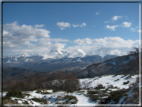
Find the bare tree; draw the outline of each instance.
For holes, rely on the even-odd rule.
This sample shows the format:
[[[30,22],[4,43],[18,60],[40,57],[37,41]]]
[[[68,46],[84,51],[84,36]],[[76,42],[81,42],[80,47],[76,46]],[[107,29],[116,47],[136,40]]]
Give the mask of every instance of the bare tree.
[[[135,70],[136,73],[139,73],[139,62],[142,60],[139,60],[139,54],[141,54],[142,48],[140,51],[138,47],[133,47],[134,51],[131,51],[127,54],[131,55],[132,59],[133,57],[133,62],[131,62],[130,68],[131,70]]]
[[[36,79],[37,79],[35,74],[33,74],[29,76],[27,80],[28,85],[29,83],[29,88],[32,89],[34,89],[36,86]]]

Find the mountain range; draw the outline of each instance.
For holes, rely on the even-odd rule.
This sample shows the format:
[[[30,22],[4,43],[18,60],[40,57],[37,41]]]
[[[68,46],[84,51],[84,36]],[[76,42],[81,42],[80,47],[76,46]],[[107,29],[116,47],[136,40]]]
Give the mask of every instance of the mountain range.
[[[5,66],[3,68],[3,79],[5,80],[14,79],[18,80],[25,79],[30,75],[33,74],[42,75],[44,76],[52,74],[61,72],[64,73],[71,73],[74,75],[75,75],[80,78],[91,78],[97,76],[107,75],[126,74],[135,74],[135,72],[133,69],[129,69],[133,63],[134,62],[133,57],[134,56],[129,55],[121,56],[117,56],[119,57],[109,55],[103,58],[111,57],[115,57],[107,60],[102,60],[100,56],[88,56],[80,58],[81,57],[73,58],[69,58],[53,59],[43,60],[44,62],[40,61],[34,62],[21,62],[23,61],[27,58],[30,58],[28,57],[18,57],[20,58],[15,61],[21,61],[20,63],[4,63],[9,65],[11,64],[11,67]],[[26,69],[23,69],[22,66],[19,66],[22,68],[12,67],[13,66],[17,66],[18,64],[21,65],[24,65]],[[42,59],[40,55],[40,57],[32,56],[33,59],[36,60]],[[7,60],[9,60],[9,58],[15,62],[14,57],[7,57]],[[43,69],[44,66],[47,71],[46,73]],[[33,67],[33,69],[28,69],[28,67]],[[6,62],[6,59],[2,61],[4,61]],[[50,71],[47,70],[51,69],[50,70]],[[38,71],[37,69],[38,67]],[[33,70],[34,69],[36,70]]]
[[[89,55],[91,56],[87,55],[83,54],[83,53],[81,54],[81,50],[79,50],[78,54],[71,54],[73,55],[71,56],[76,55],[81,57],[77,57],[73,56],[75,57],[66,56],[67,54],[68,53],[64,52],[64,57],[62,56],[58,56],[62,53],[63,55],[63,51],[61,52],[56,50],[55,52],[55,50],[50,53],[47,54],[49,54],[48,58],[44,58],[47,56],[35,55],[37,56],[30,56],[26,54],[24,55],[26,56],[22,55],[18,57],[16,56],[7,56],[3,57],[3,66],[8,67],[17,67],[25,69],[30,69],[38,71],[50,71],[66,68],[72,67],[79,66],[87,65],[99,62],[116,57],[118,56],[114,55],[107,55],[103,57],[102,57],[99,55]],[[54,58],[49,56],[52,56],[50,55],[54,56]],[[86,55],[84,57],[80,55]]]

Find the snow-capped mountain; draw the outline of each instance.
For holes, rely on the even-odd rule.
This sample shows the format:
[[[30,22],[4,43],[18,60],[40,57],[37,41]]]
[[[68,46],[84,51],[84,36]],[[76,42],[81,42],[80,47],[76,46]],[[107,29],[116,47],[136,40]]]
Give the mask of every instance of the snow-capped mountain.
[[[25,56],[15,57],[17,56],[12,56],[3,57],[3,65],[7,67],[18,67],[26,69],[31,69],[39,71],[48,71],[60,69],[65,68],[79,66],[86,65],[99,62],[104,61],[103,57],[102,57],[98,55],[93,55],[89,56],[85,54],[86,53],[81,50],[77,50],[73,53],[68,54],[70,53],[69,52],[62,50],[52,50],[47,54],[43,56],[41,55],[32,56],[25,54]],[[110,55],[111,56],[107,58],[113,58],[114,56],[110,57],[112,56]],[[80,56],[82,57],[79,57]],[[106,61],[106,58],[105,59]]]
[[[71,58],[79,57],[83,57],[87,55],[86,54],[82,49],[78,49],[70,53],[68,57]]]
[[[55,59],[64,58],[62,57],[68,56],[69,53],[67,51],[58,49],[56,50],[54,49],[45,54],[41,55],[42,57],[43,55],[43,60],[50,58]]]

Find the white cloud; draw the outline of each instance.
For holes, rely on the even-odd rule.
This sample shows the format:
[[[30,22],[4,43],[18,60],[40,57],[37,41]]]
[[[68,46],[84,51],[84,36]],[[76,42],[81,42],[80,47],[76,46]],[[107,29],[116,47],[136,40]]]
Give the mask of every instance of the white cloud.
[[[49,36],[50,31],[40,28],[40,29],[37,27],[41,27],[45,25],[37,25],[33,26],[27,25],[22,25],[20,26],[16,23],[18,22],[12,22],[14,23],[6,24],[3,27],[3,45],[4,55],[12,53],[26,53],[24,52],[31,53],[39,54],[45,53],[51,50],[52,49],[57,49],[64,48],[65,45],[66,44],[61,42],[68,42],[68,40],[59,38],[50,38],[50,34]]]
[[[123,16],[114,16],[113,15],[112,20],[119,20],[117,19],[122,17]]]
[[[112,55],[118,55],[122,52],[117,49],[113,49],[115,50],[111,50],[110,53]]]
[[[98,13],[100,12],[96,12],[96,15],[100,14]]]
[[[114,31],[117,26],[118,28],[118,25],[111,26],[107,25],[106,24],[106,28]]]
[[[123,23],[119,25],[115,25],[111,26],[110,25],[106,25],[106,28],[111,30],[115,31],[115,30],[118,26],[121,27],[131,27],[131,24],[133,23],[129,22],[123,22]],[[129,30],[134,31],[136,30],[136,28],[132,28]],[[107,20],[106,24],[108,22]]]
[[[85,39],[78,39],[73,41],[73,43],[76,43],[80,45],[84,45],[85,43],[85,45],[88,44],[92,44],[92,39],[87,38]]]
[[[123,22],[122,25],[124,27],[131,27],[131,24],[133,23],[129,22]]]
[[[111,21],[106,21],[103,23],[107,23]]]
[[[30,36],[46,37],[50,37],[49,33],[51,32],[49,31],[44,29],[40,29],[34,28],[34,27],[30,25],[26,25],[24,24],[21,26],[18,25],[17,22],[13,22],[13,23],[8,24],[10,23],[4,25],[3,28],[4,26],[4,31],[7,32],[11,33],[11,35],[16,36],[20,36],[22,38],[26,38]]]
[[[103,56],[109,54],[113,54],[122,55],[126,54],[126,52],[131,50],[131,47],[138,44],[139,40],[125,40],[119,37],[107,37],[95,39],[87,38],[81,39],[77,39],[71,42],[75,44],[70,47],[64,47],[67,45],[66,42],[70,42],[70,41],[65,39],[59,38],[50,38],[50,34],[49,36],[50,31],[40,28],[35,28],[35,26],[25,25],[18,26],[17,22],[13,22],[15,23],[6,24],[4,25],[3,38],[3,48],[4,56],[9,54],[13,54],[17,53],[21,54],[25,53],[32,54],[47,55],[47,53],[54,49],[61,50],[65,50],[71,53],[75,54],[76,50],[82,50],[83,53],[84,51],[86,55],[101,55]]]
[[[108,21],[104,21],[104,23],[110,23],[110,22],[118,20],[118,18],[122,18],[122,16],[113,16],[111,20]]]
[[[33,27],[37,28],[40,27],[44,27],[44,25],[43,24],[39,25],[38,24]]]
[[[73,43],[75,43],[79,45],[89,45],[89,47],[91,43],[91,45],[95,45],[97,47],[105,47],[110,48],[108,47],[113,48],[128,47],[130,47],[134,44],[138,42],[139,41],[125,40],[119,37],[103,37],[105,38],[95,39],[86,38],[84,39],[78,39],[73,41]]]
[[[65,29],[66,27],[70,27],[70,23],[66,22],[57,22],[57,26],[60,27],[61,30]]]
[[[132,31],[135,32],[141,32],[141,30],[139,30],[139,26],[138,26],[134,28],[129,29]]]
[[[86,25],[85,21],[84,23],[81,23],[83,24],[79,26],[81,27],[86,26]]]
[[[108,54],[123,55],[125,54],[132,49],[133,46],[138,44],[139,40],[134,40],[136,41],[130,40],[125,40],[119,37],[103,37],[105,38],[93,39],[88,38],[84,39],[78,39],[73,41],[73,43],[79,44],[73,47],[69,47],[68,50],[68,51],[72,51],[70,52],[77,50],[77,49],[81,49],[85,52],[86,52],[87,55],[94,55],[96,54],[101,55],[103,56]]]
[[[130,30],[136,32],[136,29],[135,28],[131,28]]]
[[[75,27],[81,27],[86,26],[86,23],[85,22],[80,25],[79,24],[77,25],[72,24],[74,28]]]
[[[139,26],[138,26],[134,28],[129,29],[132,31],[135,32],[142,32],[142,29],[141,31]]]
[[[72,24],[74,28],[75,27],[78,27],[80,25],[76,25]]]

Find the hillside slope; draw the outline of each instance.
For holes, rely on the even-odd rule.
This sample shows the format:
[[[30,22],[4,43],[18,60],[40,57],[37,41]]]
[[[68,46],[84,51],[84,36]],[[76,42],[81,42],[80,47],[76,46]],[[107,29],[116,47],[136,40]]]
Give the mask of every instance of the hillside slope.
[[[132,56],[130,55],[124,55],[126,56],[122,56],[107,60],[103,62],[97,63],[95,63],[86,67],[85,69],[77,72],[74,72],[74,76],[75,75],[82,78],[90,78],[96,76],[106,75],[115,74],[130,74],[135,73],[135,71],[130,69],[129,69],[132,64],[134,61]]]

